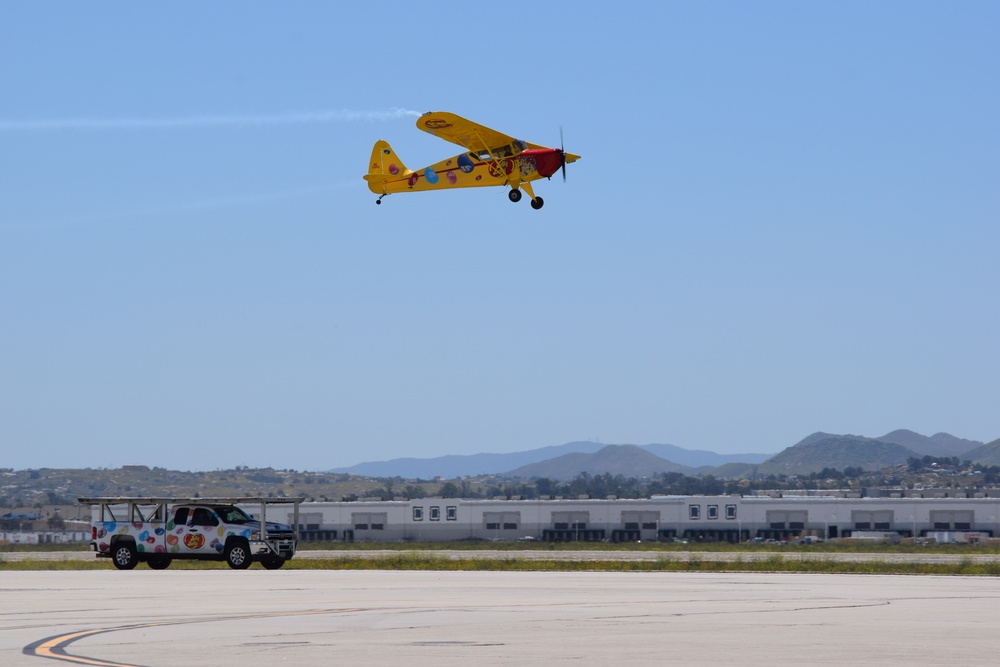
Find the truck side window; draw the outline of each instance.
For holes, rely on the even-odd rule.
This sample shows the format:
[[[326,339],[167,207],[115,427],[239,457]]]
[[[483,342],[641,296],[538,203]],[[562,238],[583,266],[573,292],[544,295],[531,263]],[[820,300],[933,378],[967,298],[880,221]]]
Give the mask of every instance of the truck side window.
[[[214,514],[209,509],[198,507],[200,508],[195,508],[192,520],[192,525],[207,526],[214,526],[218,525],[218,520]]]
[[[182,525],[186,525],[189,511],[188,507],[181,507],[176,510],[174,518],[174,524],[179,526]]]

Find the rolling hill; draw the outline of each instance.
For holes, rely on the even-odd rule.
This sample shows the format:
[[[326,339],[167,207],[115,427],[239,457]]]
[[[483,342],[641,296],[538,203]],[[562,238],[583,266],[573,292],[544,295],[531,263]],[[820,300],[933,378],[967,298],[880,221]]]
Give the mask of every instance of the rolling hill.
[[[964,460],[970,460],[978,464],[995,466],[1000,464],[1000,439],[997,439],[974,449],[963,454],[961,458]]]
[[[753,464],[762,462],[768,459],[773,454],[753,453],[727,454],[719,454],[715,452],[703,450],[691,450],[668,444],[649,444],[640,447],[660,458],[691,468],[698,468],[708,466],[721,466],[733,463],[740,463]]]
[[[957,456],[965,459],[965,453],[983,445],[981,442],[958,438],[946,433],[938,433],[929,437],[904,429],[900,429],[875,439],[884,442],[901,445],[921,456],[928,455],[936,457],[948,457]]]
[[[901,445],[861,436],[815,433],[757,466],[757,474],[788,474],[801,475],[819,471],[825,468],[843,469],[847,467],[858,467],[868,470],[876,470],[904,463],[910,458],[915,456],[915,452]]]
[[[634,445],[609,445],[593,453],[570,453],[545,461],[531,464],[506,472],[505,476],[526,478],[543,477],[560,481],[568,481],[585,472],[591,475],[609,474],[640,478],[654,475],[665,472],[678,472],[692,476],[696,471],[692,468],[665,460],[642,448]]]

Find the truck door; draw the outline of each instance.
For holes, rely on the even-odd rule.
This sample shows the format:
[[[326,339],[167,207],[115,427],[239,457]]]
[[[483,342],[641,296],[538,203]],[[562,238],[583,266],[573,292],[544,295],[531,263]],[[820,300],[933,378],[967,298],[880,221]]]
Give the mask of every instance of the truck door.
[[[217,530],[220,523],[218,517],[211,509],[204,507],[195,507],[190,509],[186,525],[176,527],[181,528],[179,532],[180,553],[199,554],[218,554],[221,550],[219,538]],[[177,519],[182,517],[178,516],[174,518]]]

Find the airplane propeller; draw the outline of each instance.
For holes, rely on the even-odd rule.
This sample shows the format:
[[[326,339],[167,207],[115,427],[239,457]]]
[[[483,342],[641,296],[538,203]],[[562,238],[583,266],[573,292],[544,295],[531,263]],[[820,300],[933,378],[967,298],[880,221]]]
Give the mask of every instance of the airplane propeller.
[[[563,129],[560,125],[560,159],[562,175],[564,182],[566,182],[566,158],[564,146]]]

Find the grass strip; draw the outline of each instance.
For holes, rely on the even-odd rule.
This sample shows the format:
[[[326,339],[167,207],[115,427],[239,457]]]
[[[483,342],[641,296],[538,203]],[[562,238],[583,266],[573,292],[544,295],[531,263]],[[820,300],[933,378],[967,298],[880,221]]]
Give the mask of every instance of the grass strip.
[[[418,551],[437,550],[460,551],[506,551],[513,552],[605,551],[669,553],[696,551],[702,552],[749,553],[772,552],[777,549],[789,553],[877,553],[922,554],[926,553],[1000,555],[1000,546],[993,544],[944,543],[928,544],[868,542],[843,540],[806,544],[787,543],[771,544],[746,542],[735,544],[714,542],[654,541],[637,543],[579,542],[504,541],[465,540],[448,542],[301,542],[298,546],[299,551],[324,550],[343,552],[360,551]]]
[[[707,572],[804,573],[959,576],[1000,576],[1000,562],[976,563],[969,559],[954,563],[913,563],[878,560],[846,562],[829,559],[787,559],[779,554],[760,560],[711,561],[695,557],[680,559],[663,558],[651,561],[598,560],[527,560],[514,557],[493,559],[455,559],[413,552],[376,557],[351,557],[309,560],[290,560],[283,568],[287,570],[379,570],[553,572]],[[107,560],[52,561],[28,559],[20,561],[0,561],[0,571],[45,571],[112,570],[114,566]],[[170,570],[184,570],[229,569],[223,562],[179,561],[171,563]]]

